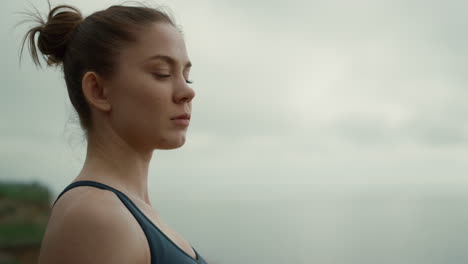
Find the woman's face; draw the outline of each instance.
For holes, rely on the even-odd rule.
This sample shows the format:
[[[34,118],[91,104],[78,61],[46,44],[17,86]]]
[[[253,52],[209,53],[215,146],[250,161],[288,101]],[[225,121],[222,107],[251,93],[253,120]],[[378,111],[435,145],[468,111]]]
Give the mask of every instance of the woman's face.
[[[188,125],[184,125],[179,121],[172,120],[173,118],[185,113],[191,114],[191,102],[195,95],[194,91],[189,85],[190,62],[182,35],[175,27],[167,23],[154,23],[142,31],[137,42],[123,49],[118,59],[119,63],[116,75],[110,80],[111,86],[109,97],[112,107],[110,114],[110,121],[113,128],[122,138],[134,147],[146,149],[173,149],[184,145]]]

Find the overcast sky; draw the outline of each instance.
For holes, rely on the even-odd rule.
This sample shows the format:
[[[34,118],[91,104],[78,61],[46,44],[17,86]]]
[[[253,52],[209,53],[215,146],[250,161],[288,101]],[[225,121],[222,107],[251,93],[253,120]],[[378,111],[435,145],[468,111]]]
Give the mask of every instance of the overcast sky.
[[[467,21],[463,14],[468,6],[465,1],[179,1],[159,2],[170,9],[185,33],[189,55],[194,64],[191,75],[197,95],[193,102],[193,116],[186,143],[180,150],[156,151],[152,162],[150,179],[153,183],[215,185],[238,183],[366,183],[435,182],[466,183],[468,134],[467,58],[468,52]],[[25,31],[25,26],[12,27],[22,17],[13,13],[31,7],[27,1],[9,1],[2,4],[1,31],[3,58],[1,62],[2,83],[0,148],[2,177],[50,182],[54,177],[59,187],[70,180],[80,167],[84,156],[84,147],[60,71],[52,68],[36,69],[32,64],[29,54],[25,52],[22,67],[18,66],[19,42]],[[118,1],[67,1],[80,8],[86,16]],[[30,1],[44,13],[47,8],[46,1]]]

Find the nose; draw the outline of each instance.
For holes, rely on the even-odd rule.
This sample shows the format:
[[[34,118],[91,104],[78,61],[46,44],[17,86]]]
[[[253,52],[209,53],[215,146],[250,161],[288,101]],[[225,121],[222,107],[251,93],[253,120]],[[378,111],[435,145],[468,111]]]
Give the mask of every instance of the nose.
[[[176,88],[174,94],[174,99],[176,103],[189,102],[195,97],[195,93],[194,89],[191,88],[184,78],[180,78],[182,79],[177,83]]]

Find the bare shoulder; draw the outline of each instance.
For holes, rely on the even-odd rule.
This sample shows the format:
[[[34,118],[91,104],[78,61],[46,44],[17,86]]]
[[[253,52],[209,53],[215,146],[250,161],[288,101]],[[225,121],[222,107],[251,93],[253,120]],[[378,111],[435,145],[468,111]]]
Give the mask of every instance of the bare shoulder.
[[[121,202],[117,196],[112,192],[91,187],[82,186],[68,191],[63,195],[55,205],[42,242],[38,264],[53,263],[87,263],[91,264],[98,263],[149,263],[149,258],[147,250],[148,246],[142,230],[133,216]]]

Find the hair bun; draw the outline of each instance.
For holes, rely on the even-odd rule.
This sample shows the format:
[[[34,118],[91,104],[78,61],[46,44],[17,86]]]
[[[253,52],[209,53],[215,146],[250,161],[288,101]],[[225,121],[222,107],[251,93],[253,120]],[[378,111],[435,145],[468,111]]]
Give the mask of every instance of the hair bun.
[[[37,45],[39,49],[47,58],[47,65],[59,64],[63,62],[63,60],[67,46],[71,38],[76,27],[83,21],[83,17],[81,13],[77,8],[67,5],[60,5],[50,10],[46,24],[42,20],[41,26],[37,28],[39,35]],[[59,9],[70,9],[66,11],[59,11]]]

